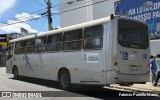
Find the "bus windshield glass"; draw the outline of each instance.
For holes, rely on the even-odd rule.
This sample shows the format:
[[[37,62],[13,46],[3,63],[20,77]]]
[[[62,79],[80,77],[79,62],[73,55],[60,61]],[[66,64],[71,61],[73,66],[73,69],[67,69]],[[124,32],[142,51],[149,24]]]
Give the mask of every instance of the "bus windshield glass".
[[[147,49],[149,46],[149,42],[148,29],[147,25],[144,24],[139,22],[129,20],[119,19],[118,22],[118,42],[121,46],[126,47],[132,48],[143,49]]]

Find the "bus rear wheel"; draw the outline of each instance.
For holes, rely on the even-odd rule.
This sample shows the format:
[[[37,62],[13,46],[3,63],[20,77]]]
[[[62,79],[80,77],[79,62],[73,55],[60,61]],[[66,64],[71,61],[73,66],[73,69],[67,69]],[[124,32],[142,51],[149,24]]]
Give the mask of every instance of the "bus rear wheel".
[[[69,72],[66,70],[62,70],[59,77],[59,84],[61,89],[66,90],[70,90],[72,86],[71,84],[71,80]]]
[[[14,68],[13,71],[14,79],[16,79],[16,81],[19,77],[18,73],[18,69],[16,68]]]

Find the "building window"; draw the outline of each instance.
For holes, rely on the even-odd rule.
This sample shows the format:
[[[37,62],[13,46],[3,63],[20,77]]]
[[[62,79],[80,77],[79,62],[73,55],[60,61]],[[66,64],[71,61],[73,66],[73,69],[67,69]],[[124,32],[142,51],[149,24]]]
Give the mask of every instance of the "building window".
[[[56,51],[61,51],[62,38],[62,34],[60,32],[59,34],[49,35],[47,41],[47,51],[55,51],[58,52]]]
[[[101,25],[97,25],[99,26],[96,26],[85,28],[84,33],[84,49],[101,49],[102,48],[103,40],[103,26]]]
[[[15,52],[13,53],[17,54],[20,54],[24,52],[23,43],[23,41],[19,41],[15,43]]]
[[[82,48],[82,29],[78,29],[80,30],[68,31],[70,32],[65,32],[63,38],[63,50],[81,50]]]
[[[24,42],[24,53],[33,53],[34,51],[35,42],[34,38],[26,40]]]
[[[35,49],[34,47],[35,51],[36,52],[45,52],[46,48],[46,37],[38,37],[40,38],[36,38],[35,43]]]

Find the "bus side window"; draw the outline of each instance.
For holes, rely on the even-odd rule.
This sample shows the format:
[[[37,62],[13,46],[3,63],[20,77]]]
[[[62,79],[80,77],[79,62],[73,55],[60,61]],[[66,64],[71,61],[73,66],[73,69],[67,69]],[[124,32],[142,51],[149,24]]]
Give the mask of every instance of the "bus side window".
[[[15,43],[15,49],[14,53],[16,54],[20,54],[24,52],[23,45],[23,41],[19,41]]]
[[[13,55],[14,43],[10,43],[8,47],[8,55]]]
[[[9,60],[13,55],[13,53],[14,49],[13,51],[14,47],[14,43],[9,43],[8,48],[7,60]]]
[[[34,52],[34,48],[35,42],[34,38],[26,40],[24,42],[24,53],[33,53]]]
[[[62,34],[60,33],[58,34],[56,34],[48,36],[47,43],[47,51],[57,51],[55,52],[60,51],[61,51],[62,38]]]
[[[38,37],[40,38],[36,38],[35,43],[35,49],[34,47],[35,50],[33,51],[38,52],[45,52],[46,48],[46,37]]]
[[[76,30],[67,32],[64,33],[63,42],[63,50],[81,50],[82,48],[82,29],[80,29]]]
[[[99,26],[96,26],[85,28],[84,33],[84,49],[101,49],[102,48],[103,40],[103,26],[101,25],[97,25]]]

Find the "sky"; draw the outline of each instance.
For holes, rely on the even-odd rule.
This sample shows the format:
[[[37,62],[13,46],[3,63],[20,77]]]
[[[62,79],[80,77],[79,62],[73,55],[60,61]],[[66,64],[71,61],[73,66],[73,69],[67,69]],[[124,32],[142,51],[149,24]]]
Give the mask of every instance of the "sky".
[[[15,33],[20,33],[20,29],[21,27],[29,31],[29,33],[38,33],[48,31],[48,22],[47,17],[42,17],[42,15],[41,14],[46,12],[47,5],[44,0],[0,0],[0,34],[6,34],[17,32]],[[53,28],[60,27],[60,19],[59,15],[53,15],[52,18],[53,22],[52,24]],[[59,8],[59,0],[51,0],[52,6],[55,6],[51,8],[52,13],[57,13]],[[33,19],[35,20],[32,20]],[[25,22],[26,21],[28,22]]]

